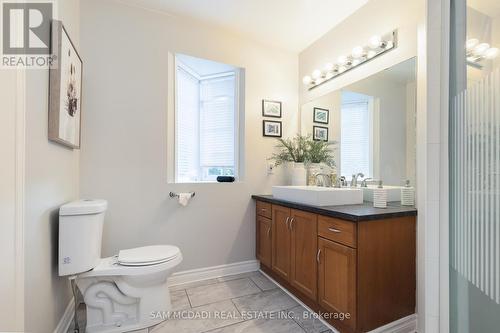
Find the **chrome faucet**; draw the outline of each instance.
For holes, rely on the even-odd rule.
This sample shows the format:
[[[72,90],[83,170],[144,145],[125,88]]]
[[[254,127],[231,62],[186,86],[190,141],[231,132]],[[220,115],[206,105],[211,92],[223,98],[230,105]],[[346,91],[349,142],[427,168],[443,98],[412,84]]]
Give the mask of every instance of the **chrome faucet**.
[[[355,187],[357,187],[358,179],[358,177],[364,177],[364,174],[363,173],[359,173],[357,174],[353,174],[352,177],[351,184],[350,186],[354,188]]]
[[[373,178],[369,178],[371,177],[367,178],[364,178],[361,183],[361,187],[366,188],[367,188],[367,181],[369,180],[373,180]]]
[[[319,173],[315,175],[316,181],[316,185],[322,187],[332,187],[332,183],[330,175],[323,173]]]

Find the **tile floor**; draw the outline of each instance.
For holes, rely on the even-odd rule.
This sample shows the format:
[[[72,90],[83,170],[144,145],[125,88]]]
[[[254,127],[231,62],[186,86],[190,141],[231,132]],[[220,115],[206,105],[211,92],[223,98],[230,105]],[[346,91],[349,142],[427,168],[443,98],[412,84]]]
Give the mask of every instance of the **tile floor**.
[[[233,276],[229,276],[176,286],[170,288],[173,309],[175,316],[150,329],[149,333],[317,333],[332,332],[321,321],[311,318],[310,312],[300,305],[259,272],[252,272]],[[140,333],[147,332],[143,329]]]

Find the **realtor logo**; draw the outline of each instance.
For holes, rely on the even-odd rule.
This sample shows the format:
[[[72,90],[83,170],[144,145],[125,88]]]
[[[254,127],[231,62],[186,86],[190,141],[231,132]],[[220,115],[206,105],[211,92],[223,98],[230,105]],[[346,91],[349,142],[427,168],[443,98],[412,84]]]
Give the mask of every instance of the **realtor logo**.
[[[3,55],[34,54],[50,54],[50,26],[52,19],[53,3],[15,3],[3,2]]]
[[[2,3],[2,26],[2,58],[0,67],[5,68],[17,68],[21,67],[30,68],[47,68],[51,64],[53,60],[50,54],[51,24],[53,17],[53,2],[49,0],[44,1],[30,0],[30,2],[4,0]]]

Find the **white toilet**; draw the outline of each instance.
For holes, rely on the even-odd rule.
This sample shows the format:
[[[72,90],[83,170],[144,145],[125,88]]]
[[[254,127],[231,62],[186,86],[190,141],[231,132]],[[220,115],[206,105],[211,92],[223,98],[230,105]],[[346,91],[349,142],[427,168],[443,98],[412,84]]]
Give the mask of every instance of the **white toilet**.
[[[167,286],[167,279],[182,259],[182,255],[178,247],[167,245],[148,246],[120,251],[118,255],[101,259],[101,243],[104,217],[107,207],[106,200],[80,200],[61,206],[59,214],[59,276],[75,276],[76,284],[84,297],[87,309],[87,332],[127,332],[153,326],[166,319],[171,307],[170,295]]]

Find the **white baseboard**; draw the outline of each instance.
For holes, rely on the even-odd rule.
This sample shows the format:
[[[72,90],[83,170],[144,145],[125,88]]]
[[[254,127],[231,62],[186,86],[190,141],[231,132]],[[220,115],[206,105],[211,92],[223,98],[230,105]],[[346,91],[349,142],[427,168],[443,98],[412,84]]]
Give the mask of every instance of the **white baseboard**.
[[[417,332],[417,318],[416,314],[414,314],[395,321],[371,331],[368,333],[412,333]],[[311,309],[298,298],[264,272],[261,270],[260,272],[268,278],[274,283],[283,291],[301,305],[309,311],[315,312]],[[320,318],[318,319],[333,332],[338,333],[340,332],[337,329],[324,320]]]
[[[74,314],[74,310],[75,306],[74,299],[72,298],[69,303],[65,310],[65,311],[62,317],[54,331],[54,333],[67,333],[72,323]]]
[[[238,274],[255,271],[259,270],[259,260],[251,260],[247,261],[229,264],[217,266],[203,268],[190,270],[174,273],[168,280],[168,285],[171,286],[177,285],[209,279]]]
[[[370,333],[412,333],[417,332],[417,316],[418,315],[414,314],[400,319],[378,328],[374,330],[370,331]]]

